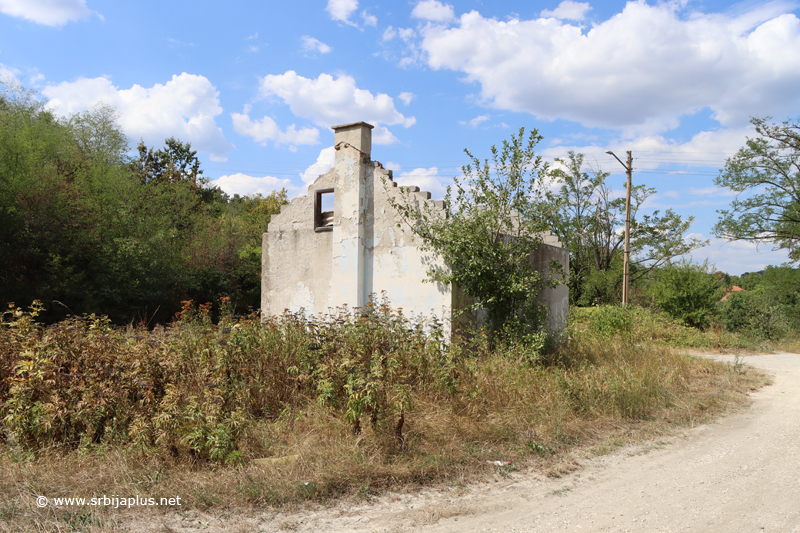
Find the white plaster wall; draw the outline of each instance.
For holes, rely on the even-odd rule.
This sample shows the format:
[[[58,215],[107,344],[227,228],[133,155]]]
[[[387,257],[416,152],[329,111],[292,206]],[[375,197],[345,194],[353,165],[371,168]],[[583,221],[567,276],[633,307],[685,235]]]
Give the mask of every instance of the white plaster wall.
[[[347,304],[350,308],[363,306],[368,299],[364,291],[365,259],[364,249],[366,228],[365,223],[367,203],[366,184],[371,178],[371,165],[359,148],[342,141],[337,143],[336,148],[334,175],[334,204],[332,256],[332,300],[339,305]],[[341,134],[337,133],[337,140],[341,138]]]
[[[419,248],[419,241],[415,241],[409,229],[405,227],[398,213],[389,203],[389,197],[397,198],[400,192],[389,179],[390,173],[378,170],[373,179],[373,187],[374,193],[368,214],[368,225],[372,228],[371,237],[366,245],[371,254],[372,272],[371,291],[380,296],[384,290],[393,307],[403,309],[404,314],[433,315],[440,319],[449,320],[452,304],[452,295],[449,287],[439,283],[426,282],[428,269],[435,265],[444,266],[440,258],[428,252],[422,252]],[[420,205],[424,202],[433,207],[433,201],[424,199],[424,193],[411,193],[411,197]],[[385,177],[388,189],[380,178]]]
[[[314,195],[317,190],[333,187],[333,170],[317,179],[309,188],[307,195],[294,199],[290,204],[283,206],[280,214],[273,215],[267,231],[263,236],[262,253],[262,314],[266,316],[282,314],[286,308],[297,313],[302,307],[308,314],[326,313],[334,304],[331,298],[332,270],[332,246],[333,232],[314,232]]]

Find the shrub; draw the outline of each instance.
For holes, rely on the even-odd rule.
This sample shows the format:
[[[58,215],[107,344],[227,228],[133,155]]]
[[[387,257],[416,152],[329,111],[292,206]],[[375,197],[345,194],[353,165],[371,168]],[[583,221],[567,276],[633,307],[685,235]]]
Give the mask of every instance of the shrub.
[[[597,308],[592,314],[589,323],[592,330],[601,336],[608,339],[615,336],[620,336],[630,339],[633,329],[633,319],[634,311],[632,307],[625,307],[614,305],[607,305]]]
[[[717,305],[722,297],[723,291],[718,281],[711,275],[709,266],[707,262],[699,264],[688,261],[676,262],[661,269],[656,273],[654,282],[651,288],[651,297],[655,306],[664,311],[687,326],[705,328],[717,314]]]
[[[751,338],[761,340],[776,340],[785,336],[789,329],[789,323],[777,296],[758,287],[754,290],[729,293],[722,307],[722,320],[728,330],[741,333]]]

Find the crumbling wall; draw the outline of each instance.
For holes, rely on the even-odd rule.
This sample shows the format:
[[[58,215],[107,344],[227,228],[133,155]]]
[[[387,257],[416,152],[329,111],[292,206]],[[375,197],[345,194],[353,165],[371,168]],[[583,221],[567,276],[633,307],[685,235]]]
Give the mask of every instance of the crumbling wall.
[[[286,309],[296,312],[303,308],[307,314],[326,313],[344,305],[352,308],[365,306],[371,294],[387,297],[394,308],[401,308],[406,315],[434,315],[446,323],[451,313],[451,290],[441,283],[423,283],[429,269],[442,261],[435,256],[421,251],[408,230],[404,231],[400,216],[390,203],[390,198],[397,198],[401,191],[392,180],[392,173],[370,159],[371,139],[370,126],[362,122],[335,127],[336,160],[334,168],[310,185],[308,194],[294,199],[273,217],[263,238],[262,259],[262,313],[266,316],[280,314]],[[334,206],[331,228],[315,228],[315,192],[333,188]],[[430,194],[414,187],[407,190],[418,206],[426,202],[444,216],[444,203],[430,200]]]
[[[569,251],[559,242],[557,237],[547,232],[543,237],[543,241],[530,256],[531,268],[544,274],[546,280],[552,276],[563,281],[554,288],[544,288],[537,298],[539,304],[547,307],[547,329],[550,334],[560,338],[566,330],[569,307],[568,287],[566,283],[569,270]],[[562,267],[559,271],[550,269],[553,261]]]
[[[462,291],[444,284],[425,281],[431,268],[445,265],[438,255],[420,250],[420,244],[391,203],[403,193],[421,210],[425,205],[433,216],[446,216],[444,201],[431,201],[431,194],[416,187],[401,188],[392,179],[392,173],[371,159],[371,125],[360,122],[334,127],[335,167],[310,185],[308,194],[294,199],[273,217],[263,238],[262,273],[262,313],[266,316],[304,309],[307,314],[328,313],[341,306],[362,307],[368,303],[370,295],[387,296],[393,308],[401,308],[406,315],[434,315],[442,321],[449,332],[451,317],[471,303]],[[554,289],[545,289],[538,298],[548,309],[548,329],[553,333],[561,331],[566,324],[568,305],[567,286],[561,285]],[[549,232],[531,259],[531,266],[548,274],[553,258],[568,272],[568,253]],[[318,206],[318,192],[333,190],[333,213],[322,214]],[[464,324],[480,322],[482,313],[460,319]]]
[[[391,181],[391,171],[376,169],[367,226],[373,230],[367,244],[371,276],[369,282],[370,290],[380,295],[380,291],[385,291],[393,306],[401,308],[405,314],[435,315],[439,319],[447,322],[451,314],[452,298],[450,287],[444,284],[424,281],[428,278],[428,270],[436,266],[445,266],[439,255],[421,251],[420,242],[405,225],[395,208],[391,206],[390,199],[398,199],[402,188]],[[409,197],[420,210],[423,203],[427,203],[429,207],[444,217],[444,202],[430,200],[430,192],[421,192],[418,187],[405,188]]]

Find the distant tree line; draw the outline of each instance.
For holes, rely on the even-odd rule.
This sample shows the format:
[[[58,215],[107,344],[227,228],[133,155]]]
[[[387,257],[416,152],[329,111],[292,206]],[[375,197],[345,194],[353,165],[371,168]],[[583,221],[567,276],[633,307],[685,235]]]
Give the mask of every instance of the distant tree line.
[[[95,313],[108,315],[116,324],[168,321],[181,308],[181,301],[214,302],[226,295],[240,313],[259,306],[261,238],[271,217],[287,201],[286,190],[263,196],[230,197],[207,181],[192,146],[170,137],[162,148],[139,144],[136,155],[130,156],[129,141],[117,125],[115,111],[103,105],[62,119],[50,111],[40,95],[17,86],[0,84],[0,302],[12,302],[25,307],[37,298],[45,304],[47,321],[59,320],[69,314]]]

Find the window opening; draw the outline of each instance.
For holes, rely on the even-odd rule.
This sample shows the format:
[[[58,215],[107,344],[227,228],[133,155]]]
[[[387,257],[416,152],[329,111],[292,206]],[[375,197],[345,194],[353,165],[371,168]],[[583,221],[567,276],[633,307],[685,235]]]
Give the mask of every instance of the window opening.
[[[316,231],[332,231],[333,227],[334,203],[334,188],[317,190],[315,197],[315,211],[314,215],[315,221],[314,226]]]

